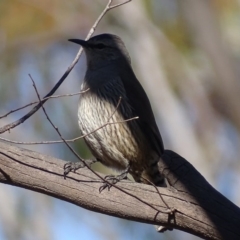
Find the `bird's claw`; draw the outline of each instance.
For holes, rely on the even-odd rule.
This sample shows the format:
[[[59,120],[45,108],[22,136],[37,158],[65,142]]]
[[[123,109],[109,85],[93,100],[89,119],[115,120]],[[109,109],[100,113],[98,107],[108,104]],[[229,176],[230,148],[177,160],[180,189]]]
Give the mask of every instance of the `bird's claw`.
[[[66,178],[66,177],[70,172],[74,172],[80,168],[81,168],[85,167],[85,163],[83,162],[69,162],[65,164],[64,165],[64,178]]]
[[[119,176],[109,175],[105,177],[104,176],[104,180],[108,181],[106,182],[99,188],[99,190],[100,194],[104,189],[108,188],[108,192],[112,186],[113,185],[114,185],[121,180]]]

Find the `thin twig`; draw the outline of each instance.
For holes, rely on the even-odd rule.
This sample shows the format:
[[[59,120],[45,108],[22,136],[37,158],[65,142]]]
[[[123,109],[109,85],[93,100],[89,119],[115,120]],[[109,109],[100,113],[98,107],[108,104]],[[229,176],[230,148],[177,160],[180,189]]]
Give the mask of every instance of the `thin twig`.
[[[155,188],[158,193],[158,194],[160,197],[163,203],[164,203],[168,210],[163,213],[166,213],[173,214],[174,210],[172,210],[164,199],[162,195],[156,185],[146,178],[144,177],[140,177],[145,181],[146,181]],[[159,212],[163,212],[162,210]]]
[[[100,126],[94,130],[89,133],[85,134],[75,138],[67,140],[65,139],[66,142],[74,142],[77,140],[84,138],[93,133],[108,125],[125,123],[126,122],[135,120],[139,118],[138,116],[130,118],[125,120],[113,122],[110,122],[113,116],[116,112],[121,102],[122,98],[121,96],[120,96],[116,107],[108,119],[108,121],[104,124]],[[11,140],[1,137],[0,136],[0,140],[11,143],[17,144],[28,145],[45,144],[50,144],[63,143],[65,142],[61,140],[49,141],[45,141],[27,142],[23,142]],[[89,90],[89,89],[86,90],[82,92],[85,92]],[[29,73],[29,75],[31,79],[31,75]]]
[[[57,95],[51,96],[41,99],[41,103],[44,100],[48,99],[52,99],[64,97],[79,95],[88,91],[89,89],[89,88],[87,89],[76,93],[68,94]],[[34,101],[36,102],[32,102],[23,106],[10,111],[7,113],[1,116],[0,115],[0,119],[6,117],[11,114],[15,112],[23,109],[32,105],[39,103],[39,101]]]
[[[24,122],[30,117],[37,111],[38,111],[41,106],[48,100],[48,97],[52,96],[54,93],[56,91],[66,78],[74,67],[78,61],[83,51],[82,47],[81,47],[78,52],[75,58],[68,68],[56,84],[44,98],[46,99],[42,101],[41,101],[31,110],[25,115],[21,118],[16,121],[6,125],[0,128],[0,134],[10,130],[11,129],[16,127]],[[111,6],[112,0],[109,0],[109,1],[102,13],[100,15],[95,22],[89,32],[85,40],[87,40],[91,37],[100,21],[101,21],[104,15],[110,10],[117,7],[127,3],[131,1],[132,0],[128,0],[120,4],[115,5]]]
[[[109,123],[115,113],[119,107],[120,104],[122,100],[122,97],[120,96],[116,107],[108,119],[107,123]]]
[[[67,142],[74,142],[80,139],[84,138],[89,135],[95,132],[108,125],[119,124],[127,122],[138,119],[140,117],[136,116],[125,120],[113,122],[108,122],[106,123],[94,130],[89,133],[85,134],[75,138],[66,140],[65,138],[66,143]],[[24,142],[11,140],[1,137],[0,136],[0,140],[7,142],[16,144],[29,145],[46,144],[54,144],[63,143],[65,142],[61,140],[47,141],[38,141],[32,142],[34,141],[28,142]]]
[[[118,7],[132,1],[133,0],[128,0],[122,3],[117,4],[110,6],[108,10]],[[111,0],[111,2],[112,2],[112,1]]]
[[[113,122],[110,122],[111,119],[116,112],[121,102],[122,98],[121,96],[120,96],[116,107],[108,119],[108,121],[104,124],[94,130],[89,133],[85,134],[75,138],[67,140],[65,139],[66,142],[74,142],[77,140],[84,138],[93,133],[108,125],[125,123],[126,122],[138,119],[139,118],[138,116],[130,118],[125,120]],[[44,144],[49,144],[64,143],[64,141],[60,140],[50,141],[46,141],[28,142],[23,142],[11,140],[4,138],[0,137],[0,139],[6,142],[17,144],[27,145]],[[83,92],[90,90],[88,89]],[[31,75],[29,75],[30,77],[31,79]]]

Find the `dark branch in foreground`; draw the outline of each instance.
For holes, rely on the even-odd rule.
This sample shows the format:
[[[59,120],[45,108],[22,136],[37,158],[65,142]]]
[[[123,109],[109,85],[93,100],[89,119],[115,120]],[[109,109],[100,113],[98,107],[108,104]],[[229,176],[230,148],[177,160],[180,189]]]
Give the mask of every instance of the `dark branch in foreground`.
[[[0,182],[28,189],[58,198],[89,210],[127,219],[152,224],[170,226],[206,239],[228,239],[235,240],[240,239],[240,209],[228,200],[207,183],[205,179],[184,159],[175,153],[171,151],[166,150],[163,156],[163,160],[159,164],[159,169],[167,178],[171,186],[170,188],[157,188],[164,200],[172,210],[173,214],[164,212],[168,212],[165,204],[159,196],[159,194],[153,186],[126,181],[122,181],[116,185],[125,190],[125,193],[117,189],[113,187],[110,191],[105,191],[99,194],[98,190],[102,183],[93,173],[86,169],[81,169],[76,173],[70,173],[66,180],[63,178],[63,166],[65,161],[24,149],[2,143],[0,143]],[[142,202],[132,196],[125,194],[127,192],[144,201]],[[144,202],[150,203],[148,206]],[[155,210],[159,208],[159,212]]]

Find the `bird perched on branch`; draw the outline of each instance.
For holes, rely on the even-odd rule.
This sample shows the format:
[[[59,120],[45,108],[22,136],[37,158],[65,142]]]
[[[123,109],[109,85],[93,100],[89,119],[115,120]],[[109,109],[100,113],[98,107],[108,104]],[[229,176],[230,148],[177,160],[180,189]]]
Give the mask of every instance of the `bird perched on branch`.
[[[166,186],[164,179],[158,171],[157,164],[164,150],[162,139],[155,120],[149,100],[143,88],[137,79],[132,69],[130,57],[128,52],[123,42],[118,36],[110,34],[103,34],[92,37],[88,41],[77,39],[68,40],[82,46],[85,52],[87,60],[87,70],[81,89],[81,91],[88,90],[81,94],[78,109],[78,117],[80,129],[82,134],[86,135],[85,141],[95,158],[103,164],[119,171],[121,175],[115,176],[108,176],[105,178],[113,184],[125,178],[129,172],[136,182],[142,182],[148,184],[152,183],[158,186]],[[67,163],[65,166],[65,174],[82,167],[82,162],[76,163]],[[110,186],[106,182],[100,190]]]

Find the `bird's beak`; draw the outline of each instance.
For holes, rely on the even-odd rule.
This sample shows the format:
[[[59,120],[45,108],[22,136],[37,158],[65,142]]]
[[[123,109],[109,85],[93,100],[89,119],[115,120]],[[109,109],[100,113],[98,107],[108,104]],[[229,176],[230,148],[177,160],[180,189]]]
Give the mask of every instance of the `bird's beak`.
[[[78,39],[69,39],[68,41],[81,45],[83,47],[88,47],[88,42],[84,40]]]

